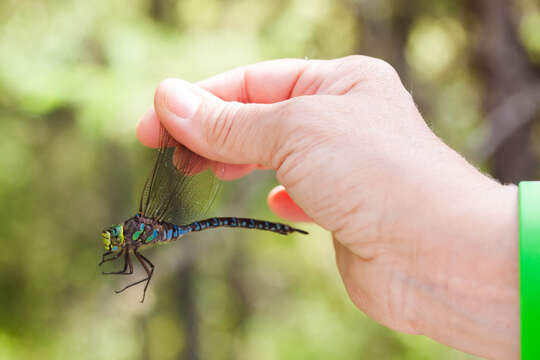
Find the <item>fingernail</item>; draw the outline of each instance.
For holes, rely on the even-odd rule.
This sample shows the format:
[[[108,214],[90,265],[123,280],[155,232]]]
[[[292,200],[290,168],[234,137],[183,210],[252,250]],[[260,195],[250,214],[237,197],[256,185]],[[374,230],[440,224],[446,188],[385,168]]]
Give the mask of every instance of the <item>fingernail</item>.
[[[166,94],[165,101],[167,109],[180,118],[185,119],[191,119],[196,112],[201,102],[201,97],[192,90],[190,84],[184,81],[175,79],[165,81],[165,87]]]

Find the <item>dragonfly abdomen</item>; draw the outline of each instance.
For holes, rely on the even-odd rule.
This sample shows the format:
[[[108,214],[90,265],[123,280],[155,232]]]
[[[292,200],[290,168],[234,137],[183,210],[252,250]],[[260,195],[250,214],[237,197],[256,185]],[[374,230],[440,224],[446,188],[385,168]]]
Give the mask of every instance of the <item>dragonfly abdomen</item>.
[[[125,235],[128,240],[137,247],[145,245],[150,245],[172,241],[178,239],[188,232],[194,232],[221,227],[239,228],[269,231],[284,235],[295,232],[307,234],[306,231],[292,227],[286,224],[248,218],[228,217],[215,217],[197,221],[190,224],[182,225],[178,225],[166,222],[159,222],[153,219],[138,215],[126,221],[124,227],[126,232]]]
[[[303,230],[294,228],[285,224],[247,218],[227,217],[215,217],[194,222],[180,227],[189,231],[202,231],[210,228],[225,227],[240,228],[262,230],[269,231],[285,235],[290,233],[297,232],[304,234],[308,233]]]

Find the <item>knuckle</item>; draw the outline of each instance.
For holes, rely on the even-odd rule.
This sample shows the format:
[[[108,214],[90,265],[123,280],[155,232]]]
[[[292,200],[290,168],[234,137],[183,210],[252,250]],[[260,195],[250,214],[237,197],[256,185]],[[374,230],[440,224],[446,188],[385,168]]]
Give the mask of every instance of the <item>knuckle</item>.
[[[341,63],[349,64],[352,66],[357,67],[361,67],[365,66],[366,63],[370,62],[373,58],[367,56],[361,55],[350,55],[337,60]]]
[[[373,74],[376,74],[377,77],[381,79],[392,80],[400,79],[397,72],[391,64],[381,59],[375,58],[371,58],[368,65]]]
[[[378,79],[392,81],[400,78],[397,72],[391,64],[384,60],[377,58],[359,55],[351,55],[340,60],[346,65],[347,68],[352,68],[352,72],[359,76],[362,79],[376,78]]]

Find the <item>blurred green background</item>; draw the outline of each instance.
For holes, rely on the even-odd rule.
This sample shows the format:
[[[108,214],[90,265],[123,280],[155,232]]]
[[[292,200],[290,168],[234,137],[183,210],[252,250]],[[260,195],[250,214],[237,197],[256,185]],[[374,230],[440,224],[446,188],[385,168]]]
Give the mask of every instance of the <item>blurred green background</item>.
[[[290,57],[329,59],[358,53],[381,57],[396,67],[431,127],[440,137],[475,164],[505,183],[538,176],[540,145],[539,110],[540,6],[537,0],[416,1],[378,0],[93,0],[0,0],[0,311],[0,359],[464,359],[472,358],[422,337],[396,333],[372,322],[351,304],[338,275],[329,234],[315,226],[304,225],[313,235],[284,237],[258,232],[222,230],[203,233],[149,252],[157,270],[145,304],[139,304],[141,289],[135,288],[118,296],[112,292],[127,282],[126,278],[103,277],[97,265],[102,251],[99,231],[134,214],[142,182],[150,169],[153,153],[138,143],[133,132],[137,120],[151,105],[155,86],[164,78],[177,76],[194,82],[230,68],[267,59]],[[276,184],[272,172],[264,171],[225,185],[211,215],[249,216],[277,220],[266,207],[265,195]]]

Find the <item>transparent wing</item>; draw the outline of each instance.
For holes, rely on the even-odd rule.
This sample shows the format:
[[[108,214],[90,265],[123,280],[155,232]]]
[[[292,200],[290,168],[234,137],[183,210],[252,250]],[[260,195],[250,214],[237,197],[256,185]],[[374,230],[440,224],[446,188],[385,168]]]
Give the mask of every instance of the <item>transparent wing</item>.
[[[140,199],[139,212],[145,216],[160,221],[165,221],[175,223],[179,225],[189,223],[205,215],[216,196],[219,186],[219,182],[208,168],[209,161],[195,154],[185,147],[179,144],[168,134],[162,126],[160,133],[159,147],[153,167],[145,183]]]

